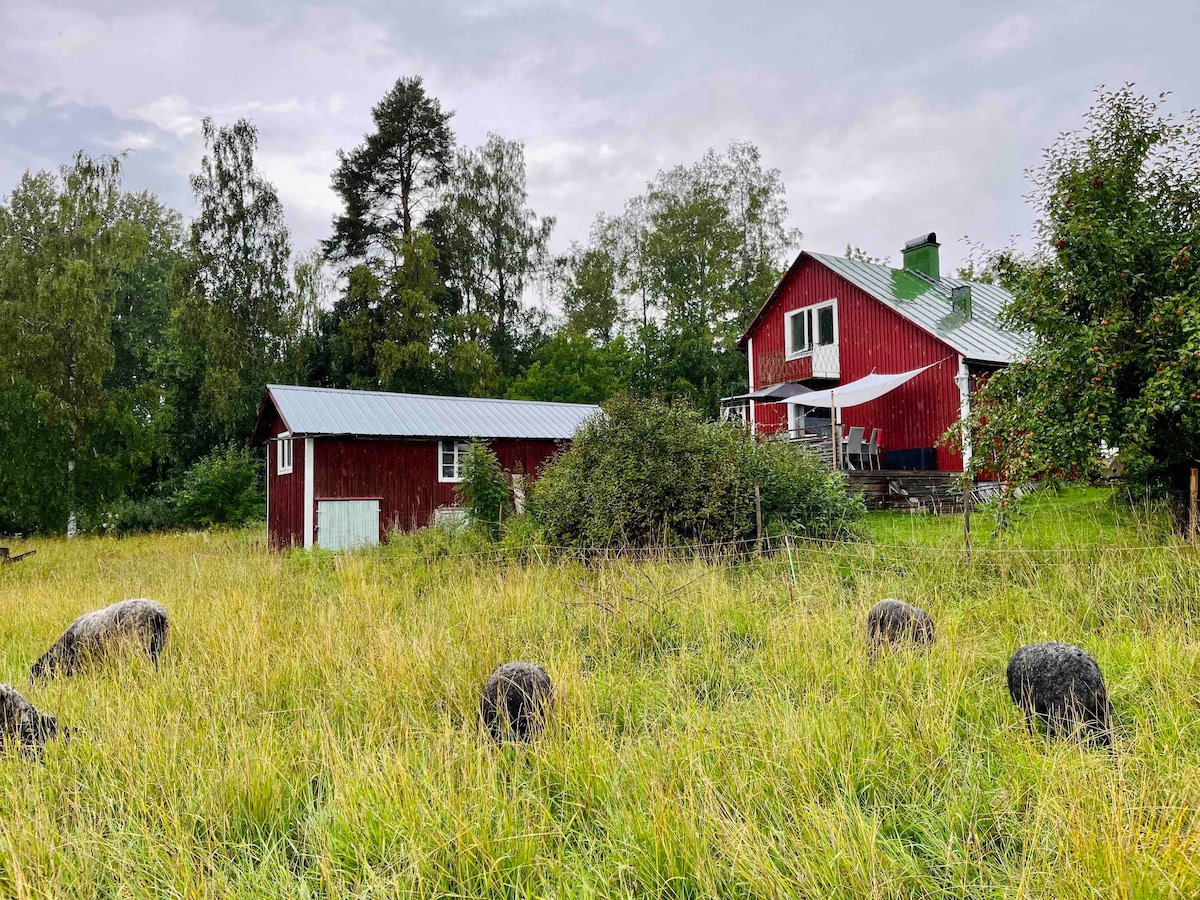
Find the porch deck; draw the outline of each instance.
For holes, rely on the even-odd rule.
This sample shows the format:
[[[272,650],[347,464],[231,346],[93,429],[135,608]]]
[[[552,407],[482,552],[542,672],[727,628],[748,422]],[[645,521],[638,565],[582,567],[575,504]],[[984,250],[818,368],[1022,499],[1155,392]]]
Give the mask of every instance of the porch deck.
[[[868,509],[893,509],[914,512],[928,512],[936,514],[961,513],[963,508],[962,494],[959,485],[960,473],[944,471],[889,470],[850,470],[846,472],[851,489],[863,494]]]

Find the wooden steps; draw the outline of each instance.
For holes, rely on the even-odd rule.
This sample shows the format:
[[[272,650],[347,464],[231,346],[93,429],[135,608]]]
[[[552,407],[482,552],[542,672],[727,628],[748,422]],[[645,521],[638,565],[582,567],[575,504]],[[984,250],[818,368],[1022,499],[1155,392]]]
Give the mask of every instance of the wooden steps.
[[[868,509],[891,509],[939,514],[962,512],[963,507],[961,491],[959,487],[960,473],[937,471],[890,470],[860,471],[846,471],[851,488],[863,495]]]

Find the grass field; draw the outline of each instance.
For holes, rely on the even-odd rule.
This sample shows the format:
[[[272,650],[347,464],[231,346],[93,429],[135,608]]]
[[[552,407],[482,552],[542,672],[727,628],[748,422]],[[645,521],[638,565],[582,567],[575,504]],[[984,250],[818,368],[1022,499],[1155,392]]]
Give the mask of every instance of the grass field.
[[[863,541],[739,562],[685,557],[581,566],[550,553],[467,554],[446,541],[408,539],[376,552],[345,556],[266,553],[260,531],[27,543],[38,555],[0,570],[0,675],[78,732],[69,744],[51,746],[41,764],[10,752],[0,756],[0,895],[16,897],[603,897],[1164,897],[1200,895],[1200,555],[1166,537],[1160,518],[1119,511],[1100,490],[1037,497],[1008,534],[991,541],[986,515],[977,516],[974,557],[964,561],[960,519],[875,516]],[[1115,755],[1030,738],[1004,687],[1004,664],[1016,646],[1046,638],[1079,643],[1099,658],[1115,704]],[[173,639],[158,669],[137,659],[31,689],[28,667],[77,614],[133,595],[157,598],[173,613]],[[495,664],[516,658],[542,662],[556,681],[560,701],[549,732],[533,746],[495,748],[478,735],[478,689]],[[938,643],[927,653],[900,653],[869,665],[862,638],[866,609],[885,595],[926,605],[937,621]]]

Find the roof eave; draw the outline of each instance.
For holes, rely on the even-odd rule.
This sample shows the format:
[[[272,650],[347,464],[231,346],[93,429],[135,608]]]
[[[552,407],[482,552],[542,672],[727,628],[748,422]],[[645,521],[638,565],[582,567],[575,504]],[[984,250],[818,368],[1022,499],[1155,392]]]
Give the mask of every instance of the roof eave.
[[[275,413],[284,424],[285,428],[290,431],[290,427],[272,393],[273,385],[268,385],[264,393],[263,399],[260,403],[250,441],[250,446],[260,446],[267,443],[269,439],[266,435],[261,434],[264,424],[264,417],[269,402]]]
[[[762,304],[752,320],[739,337],[735,346],[740,351],[745,351],[752,331],[754,330],[768,309],[780,294],[784,285],[805,258],[812,258],[808,252],[802,250],[780,278],[768,299]]]

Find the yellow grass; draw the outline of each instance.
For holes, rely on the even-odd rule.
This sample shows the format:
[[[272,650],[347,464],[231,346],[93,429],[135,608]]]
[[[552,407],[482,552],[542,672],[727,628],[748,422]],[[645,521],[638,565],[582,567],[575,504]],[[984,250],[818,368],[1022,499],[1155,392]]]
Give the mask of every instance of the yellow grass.
[[[1200,594],[1197,554],[1112,511],[1103,496],[1088,494],[1032,512],[1015,536],[981,544],[970,567],[962,559],[956,520],[875,519],[864,543],[737,563],[682,558],[583,566],[542,550],[540,559],[462,556],[432,540],[406,540],[380,552],[346,556],[267,553],[260,532],[31,542],[39,554],[0,571],[0,675],[77,732],[73,742],[50,747],[42,764],[11,752],[0,755],[0,895],[16,897],[605,897],[1168,897],[1200,894],[1200,649],[1196,639]],[[1030,737],[1004,686],[1006,657],[1021,643],[1054,638],[1079,643],[1095,654],[1108,677],[1118,738],[1114,756]],[[28,686],[28,667],[77,614],[133,595],[154,597],[171,610],[174,632],[159,668],[135,657],[42,687]],[[560,700],[549,733],[529,748],[490,746],[476,726],[479,687],[495,665],[514,658],[541,662],[555,679]],[[866,609],[884,595],[925,605],[937,621],[938,643],[927,653],[901,653],[869,665],[862,635]]]

